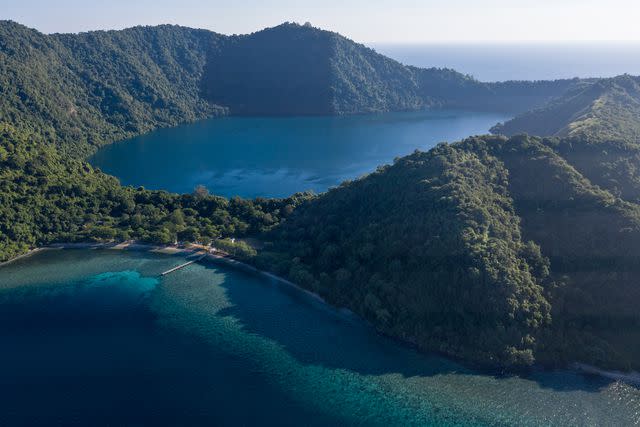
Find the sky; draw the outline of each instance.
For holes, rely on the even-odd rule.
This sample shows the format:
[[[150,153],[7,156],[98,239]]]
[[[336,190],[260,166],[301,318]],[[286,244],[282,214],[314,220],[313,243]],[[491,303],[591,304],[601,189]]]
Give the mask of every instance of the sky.
[[[0,19],[10,19],[46,33],[59,32],[77,32],[101,29],[119,29],[137,25],[151,25],[168,23],[208,29],[225,34],[239,34],[248,33],[289,21],[304,23],[308,21],[317,27],[338,32],[359,42],[368,43],[491,42],[550,41],[640,41],[640,0],[369,0],[122,0],[0,0]]]

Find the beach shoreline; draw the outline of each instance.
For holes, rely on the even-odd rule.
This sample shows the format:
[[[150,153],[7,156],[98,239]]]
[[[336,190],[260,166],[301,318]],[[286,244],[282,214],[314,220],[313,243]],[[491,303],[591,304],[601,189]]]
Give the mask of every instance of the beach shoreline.
[[[81,242],[77,243],[67,242],[56,243],[32,249],[25,253],[0,264],[1,267],[29,257],[39,252],[51,250],[80,249],[138,251],[148,252],[169,255],[179,255],[188,256],[198,254],[205,254],[204,260],[214,263],[218,263],[248,272],[253,273],[295,289],[324,304],[329,305],[321,296],[269,271],[261,270],[251,265],[234,258],[230,254],[218,250],[214,253],[210,252],[206,247],[199,245],[187,245],[183,247],[179,247],[174,245],[156,245],[134,241],[126,241],[122,242],[111,242],[107,243],[93,242]]]
[[[46,247],[36,247],[38,248],[31,249],[24,253],[20,255],[18,255],[8,260],[1,262],[0,263],[0,267],[13,263],[19,260],[27,258],[35,254],[44,250],[46,250]]]
[[[180,255],[187,256],[199,254],[204,256],[203,260],[216,263],[261,276],[294,289],[325,305],[333,307],[323,297],[271,272],[263,270],[234,258],[229,254],[219,251],[212,253],[205,247],[200,245],[189,245],[182,247],[171,245],[156,245],[132,241],[125,242],[95,243],[57,243],[32,249],[25,253],[0,264],[0,267],[29,257],[42,251],[53,250],[86,249],[104,250],[139,251],[170,255]],[[567,369],[580,374],[594,375],[611,380],[623,382],[640,388],[640,372],[626,372],[605,370],[584,363],[574,362],[567,366]],[[351,315],[356,315],[348,309],[334,307],[342,312],[346,311]]]

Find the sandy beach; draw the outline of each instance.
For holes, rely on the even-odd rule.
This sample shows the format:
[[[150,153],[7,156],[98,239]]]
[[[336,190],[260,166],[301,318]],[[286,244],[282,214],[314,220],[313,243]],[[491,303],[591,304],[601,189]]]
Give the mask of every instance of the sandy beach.
[[[123,242],[115,242],[103,243],[95,242],[67,243],[57,243],[41,247],[35,248],[26,253],[0,264],[2,266],[30,256],[39,252],[49,250],[78,249],[126,250],[139,251],[144,251],[169,255],[180,255],[187,256],[197,254],[205,254],[204,260],[247,271],[267,278],[296,289],[321,302],[327,304],[325,300],[319,295],[302,287],[282,277],[267,271],[261,270],[251,265],[235,259],[230,255],[221,251],[217,251],[213,254],[205,247],[201,245],[187,245],[183,247],[179,247],[171,245],[156,245],[132,241],[125,241]]]

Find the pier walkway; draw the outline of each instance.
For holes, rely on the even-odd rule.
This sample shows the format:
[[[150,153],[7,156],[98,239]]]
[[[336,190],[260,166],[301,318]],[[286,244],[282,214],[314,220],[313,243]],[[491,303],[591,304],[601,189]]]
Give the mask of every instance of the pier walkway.
[[[207,254],[205,254],[207,253],[203,254],[199,257],[197,259],[191,260],[187,262],[170,269],[161,273],[161,276],[164,276],[174,272],[187,266],[199,261],[203,259]]]

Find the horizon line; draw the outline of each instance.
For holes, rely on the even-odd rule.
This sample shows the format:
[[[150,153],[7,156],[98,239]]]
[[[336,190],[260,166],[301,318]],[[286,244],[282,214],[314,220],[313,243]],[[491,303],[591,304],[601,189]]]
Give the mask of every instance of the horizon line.
[[[463,45],[484,45],[488,44],[501,45],[544,44],[640,44],[640,39],[485,39],[481,40],[475,39],[437,39],[400,41],[394,40],[358,40],[340,32],[313,25],[311,27],[324,31],[333,32],[362,44],[379,45],[453,45],[458,44]],[[79,34],[97,31],[119,31],[139,27],[176,26],[200,30],[204,30],[227,36],[236,36],[247,35],[289,23],[297,24],[302,26],[305,24],[294,21],[283,21],[276,25],[263,27],[250,32],[238,33],[223,33],[211,28],[193,26],[170,22],[149,24],[142,23],[134,25],[107,27],[76,31],[58,31],[46,32],[12,18],[5,18],[0,21],[10,21],[38,31],[45,35],[66,34]]]

